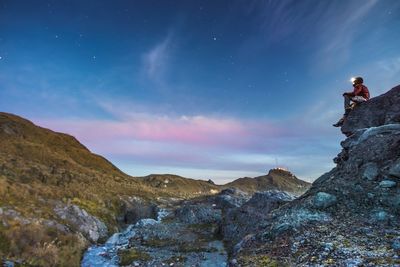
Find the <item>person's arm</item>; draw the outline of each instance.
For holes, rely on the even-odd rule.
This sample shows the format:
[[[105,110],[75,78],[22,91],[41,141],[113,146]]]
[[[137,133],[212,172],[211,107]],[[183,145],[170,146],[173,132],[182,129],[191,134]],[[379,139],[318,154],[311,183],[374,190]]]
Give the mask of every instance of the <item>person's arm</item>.
[[[362,91],[362,85],[358,85],[354,86],[353,92],[345,92],[343,95],[343,96],[347,95],[351,97],[353,97],[360,94]]]
[[[343,96],[348,95],[346,96],[354,97],[355,95],[355,91],[351,92],[347,92],[343,93]]]

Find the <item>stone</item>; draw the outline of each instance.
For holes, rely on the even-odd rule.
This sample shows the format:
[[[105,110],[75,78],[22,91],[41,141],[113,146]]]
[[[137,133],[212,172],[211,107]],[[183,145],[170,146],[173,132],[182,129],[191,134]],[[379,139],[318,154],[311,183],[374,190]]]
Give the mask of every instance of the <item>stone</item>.
[[[400,251],[400,238],[396,238],[393,242],[392,244],[392,248],[397,251]]]
[[[336,196],[333,195],[325,192],[318,192],[314,197],[313,202],[313,206],[317,208],[324,209],[336,204],[337,200]]]
[[[286,223],[282,223],[277,225],[273,228],[273,234],[277,236],[285,232],[289,231],[294,228],[293,227],[290,223],[284,222]]]
[[[400,194],[396,194],[392,195],[384,196],[381,198],[381,203],[390,208],[394,211],[392,212],[399,213],[400,211]]]
[[[210,184],[215,185],[215,184],[210,178],[207,182]]]
[[[384,180],[380,182],[379,185],[382,188],[391,188],[396,186],[396,182],[395,182],[391,180]]]
[[[374,221],[383,222],[388,220],[388,216],[389,217],[387,212],[385,211],[378,211],[374,213],[373,212],[372,217]]]
[[[367,180],[371,181],[376,179],[379,173],[378,167],[376,163],[368,163],[363,167],[365,168],[362,174],[362,178]]]
[[[221,210],[205,205],[185,205],[175,211],[175,215],[178,220],[184,223],[193,224],[201,224],[216,223],[220,222],[222,217]]]
[[[71,225],[76,228],[87,238],[93,242],[97,242],[101,239],[106,237],[108,233],[108,230],[106,225],[96,217],[91,215],[85,210],[81,208],[76,205],[69,205],[65,206],[61,205],[56,206],[54,210],[57,215],[62,219],[67,221]]]
[[[389,174],[398,178],[400,178],[400,159],[398,159],[395,163],[389,170]]]

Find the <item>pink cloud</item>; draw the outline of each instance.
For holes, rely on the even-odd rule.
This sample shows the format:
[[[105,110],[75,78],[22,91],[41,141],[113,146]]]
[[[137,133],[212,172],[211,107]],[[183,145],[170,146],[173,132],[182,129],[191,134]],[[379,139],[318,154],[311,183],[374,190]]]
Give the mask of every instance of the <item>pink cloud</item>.
[[[227,146],[238,147],[245,146],[262,136],[265,138],[272,137],[276,137],[287,134],[284,129],[272,124],[242,121],[233,119],[198,116],[188,117],[184,116],[175,118],[164,116],[142,115],[122,120],[50,120],[36,119],[35,121],[40,125],[57,131],[69,133],[77,137],[79,140],[92,142],[99,141],[105,142],[117,140],[136,140],[166,143],[188,144],[198,146]]]
[[[308,158],[314,162],[321,159],[314,157],[310,157],[310,151],[316,150],[315,146],[326,147],[326,133],[300,116],[282,121],[252,120],[205,116],[170,116],[145,113],[113,113],[116,119],[103,120],[43,119],[32,119],[36,124],[53,130],[70,134],[74,136],[91,150],[125,166],[132,164],[147,166],[149,173],[153,172],[151,166],[158,169],[171,167],[203,169],[254,171],[265,171],[267,166],[274,167],[268,159],[291,159],[284,164],[291,165],[301,170],[296,164],[303,162]]]

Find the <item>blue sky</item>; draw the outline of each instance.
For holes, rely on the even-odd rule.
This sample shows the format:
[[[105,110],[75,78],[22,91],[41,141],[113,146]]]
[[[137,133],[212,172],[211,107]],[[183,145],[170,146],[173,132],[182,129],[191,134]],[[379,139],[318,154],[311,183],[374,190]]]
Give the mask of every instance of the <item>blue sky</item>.
[[[274,166],[284,166],[303,179],[311,181],[333,167],[332,159],[340,150],[339,142],[344,138],[337,129],[331,126],[342,114],[342,91],[351,90],[349,78],[355,75],[362,75],[373,96],[383,93],[400,82],[400,2],[387,0],[349,1],[319,1],[315,0],[295,1],[49,1],[10,1],[0,0],[0,110],[21,115],[44,127],[72,134],[93,151],[103,155],[127,173],[138,176],[153,173],[173,173],[196,178],[211,179],[221,183],[240,177],[261,175]]]

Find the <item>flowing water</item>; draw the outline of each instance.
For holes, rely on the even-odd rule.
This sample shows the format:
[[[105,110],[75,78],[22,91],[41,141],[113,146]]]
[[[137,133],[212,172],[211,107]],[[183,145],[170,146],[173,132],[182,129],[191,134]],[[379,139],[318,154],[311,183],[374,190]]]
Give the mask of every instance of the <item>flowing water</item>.
[[[101,245],[94,245],[88,248],[88,249],[84,255],[81,264],[82,267],[117,267],[120,265],[118,263],[119,259],[117,254],[119,250],[127,248],[129,244],[129,240],[135,235],[135,229],[138,227],[142,227],[148,224],[160,223],[161,221],[168,213],[166,210],[160,210],[158,214],[157,220],[151,219],[143,219],[132,225],[122,232],[116,233],[109,238],[105,244]]]

